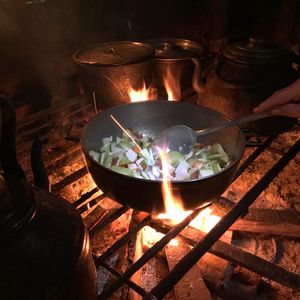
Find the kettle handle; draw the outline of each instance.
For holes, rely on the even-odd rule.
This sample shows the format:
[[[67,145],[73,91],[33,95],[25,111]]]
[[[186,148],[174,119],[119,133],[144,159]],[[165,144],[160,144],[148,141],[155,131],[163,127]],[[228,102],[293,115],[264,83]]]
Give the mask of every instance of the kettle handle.
[[[211,68],[213,68],[215,64],[215,60],[213,56],[212,58],[213,58],[211,62],[206,65],[205,67],[203,66],[204,62],[203,63],[202,59],[204,60],[208,58],[206,57],[201,58],[191,58],[192,61],[194,65],[194,71],[192,79],[192,85],[193,89],[199,94],[202,94],[204,91],[205,83],[207,74],[210,72]]]
[[[17,176],[21,179],[26,179],[25,174],[21,166],[17,161],[16,146],[16,116],[15,111],[8,95],[0,90],[0,106],[1,116],[0,120],[1,124],[0,149],[0,162],[5,173]]]

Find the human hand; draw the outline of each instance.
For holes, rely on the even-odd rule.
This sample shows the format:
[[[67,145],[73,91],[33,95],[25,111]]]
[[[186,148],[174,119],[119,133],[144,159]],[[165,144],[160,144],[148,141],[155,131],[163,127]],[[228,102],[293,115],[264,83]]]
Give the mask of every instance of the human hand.
[[[300,78],[292,84],[284,88],[277,91],[259,105],[254,109],[254,113],[259,113],[267,111],[271,111],[273,114],[284,115],[286,116],[300,118]]]

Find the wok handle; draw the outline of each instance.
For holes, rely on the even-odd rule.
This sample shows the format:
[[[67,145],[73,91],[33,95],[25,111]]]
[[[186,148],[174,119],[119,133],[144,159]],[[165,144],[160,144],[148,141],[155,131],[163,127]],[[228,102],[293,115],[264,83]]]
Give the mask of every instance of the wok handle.
[[[219,125],[196,131],[196,135],[199,136],[213,133],[218,131],[232,126],[239,125],[250,122],[258,120],[269,117],[274,116],[275,114],[271,112],[267,112],[265,113],[261,113],[253,114],[243,117],[223,123]]]

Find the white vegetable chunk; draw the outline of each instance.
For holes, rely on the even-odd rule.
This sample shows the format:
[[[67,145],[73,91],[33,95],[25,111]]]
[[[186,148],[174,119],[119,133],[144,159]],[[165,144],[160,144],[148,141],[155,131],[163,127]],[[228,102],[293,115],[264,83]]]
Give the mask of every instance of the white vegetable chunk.
[[[130,161],[134,162],[137,158],[137,153],[135,152],[131,149],[130,149],[126,152],[126,156]]]
[[[152,168],[152,171],[153,175],[157,178],[161,177],[160,176],[159,168],[155,166]]]
[[[90,149],[89,154],[95,161],[99,162],[100,154],[101,153],[91,150]]]
[[[134,163],[132,164],[128,164],[128,168],[133,171],[137,170],[138,166]]]
[[[189,165],[186,161],[182,160],[178,165],[175,171],[175,180],[185,180],[190,178],[190,174],[188,173]]]

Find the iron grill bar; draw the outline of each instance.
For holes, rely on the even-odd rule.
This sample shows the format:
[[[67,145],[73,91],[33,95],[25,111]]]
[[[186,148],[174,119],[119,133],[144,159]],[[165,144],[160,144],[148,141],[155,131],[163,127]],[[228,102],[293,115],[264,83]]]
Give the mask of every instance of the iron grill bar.
[[[258,272],[261,275],[278,283],[286,286],[298,291],[300,290],[300,276],[294,273],[290,272],[279,266],[261,258],[230,244],[225,243],[220,240],[215,242],[208,251],[208,252],[217,256],[247,269],[256,273]],[[167,232],[167,228],[162,225],[158,223],[153,222],[149,225],[157,231],[163,234]],[[194,247],[198,244],[195,240],[189,237],[180,234],[181,237],[185,242]],[[251,260],[255,267],[253,268],[251,264]],[[200,231],[199,234],[203,235],[204,233]],[[247,263],[243,262],[246,258]],[[255,262],[252,261],[255,257]]]
[[[77,180],[81,178],[88,173],[88,171],[86,167],[83,167],[81,168],[67,176],[62,180],[56,183],[51,186],[51,190],[55,193],[61,190],[65,187],[71,184]]]
[[[81,214],[90,209],[96,205],[100,202],[105,198],[109,198],[110,196],[109,194],[105,193],[93,199],[90,199],[87,203],[82,206],[78,208],[77,207],[77,211]],[[98,189],[97,190],[98,192]]]
[[[134,290],[139,294],[142,296],[148,295],[147,294],[147,292],[142,288],[138,285],[132,281],[128,279],[124,281],[128,284],[129,288],[130,287]],[[106,269],[110,272],[117,277],[121,277],[119,276],[123,275],[116,270],[111,267],[106,263],[103,260],[102,262],[101,260],[100,265]]]
[[[94,188],[90,191],[84,194],[77,200],[72,204],[75,208],[79,208],[77,207],[79,206],[95,194],[98,190],[97,186],[96,188]]]
[[[300,140],[298,140],[274,166],[257,182],[255,186],[248,191],[245,195],[211,230],[188,254],[181,259],[178,263],[161,282],[152,289],[145,299],[162,299],[175,285],[193,266],[227,230],[240,216],[246,213],[249,207],[261,193],[294,157],[300,150]]]
[[[152,247],[148,250],[132,265],[115,281],[106,289],[98,296],[98,300],[105,299],[109,297],[112,293],[122,286],[124,282],[130,278],[133,274],[141,268],[152,258],[161,250],[175,237],[199,214],[199,212],[207,206],[200,208],[195,210],[187,217],[180,223],[175,226],[160,240]]]
[[[277,136],[270,136],[259,146],[255,149],[253,153],[248,156],[248,157],[241,165],[238,169],[236,173],[233,181],[235,181],[249,166],[265,149],[269,146],[276,137]]]
[[[129,208],[123,206],[115,211],[115,212],[107,217],[103,218],[96,226],[92,228],[89,232],[90,237],[93,237],[96,233],[100,231],[118,218],[129,210]]]
[[[99,264],[102,260],[103,262],[105,261],[111,256],[120,248],[125,244],[140,230],[145,226],[149,224],[151,220],[152,220],[150,215],[145,218],[139,223],[135,226],[126,234],[121,238],[114,243],[110,248],[95,260],[96,267],[98,267]]]

